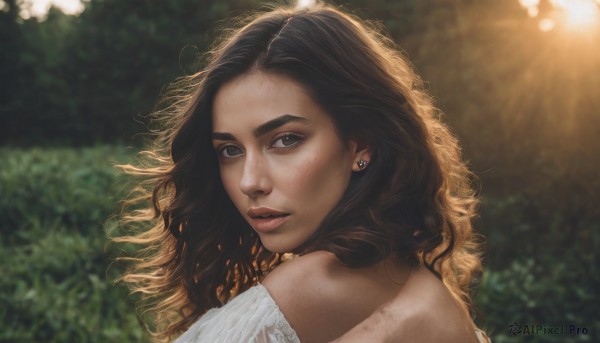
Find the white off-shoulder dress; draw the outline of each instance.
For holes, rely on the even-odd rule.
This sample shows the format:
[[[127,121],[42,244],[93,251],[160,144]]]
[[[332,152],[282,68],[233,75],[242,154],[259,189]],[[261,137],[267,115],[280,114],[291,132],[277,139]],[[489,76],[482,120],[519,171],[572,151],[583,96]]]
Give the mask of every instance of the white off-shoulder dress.
[[[278,306],[265,287],[259,283],[234,298],[222,307],[209,310],[182,335],[173,343],[296,343],[300,343],[297,334],[287,321]],[[480,343],[490,342],[485,334],[476,328],[476,333]]]
[[[234,298],[222,307],[209,310],[181,336],[174,343],[222,343],[300,343],[298,336],[287,321],[279,308],[264,286],[259,283]]]

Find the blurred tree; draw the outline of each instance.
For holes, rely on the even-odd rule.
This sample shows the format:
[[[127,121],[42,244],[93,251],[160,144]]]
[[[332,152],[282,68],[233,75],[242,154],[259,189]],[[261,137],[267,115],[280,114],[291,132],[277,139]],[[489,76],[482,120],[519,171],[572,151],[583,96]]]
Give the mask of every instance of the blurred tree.
[[[18,8],[15,0],[5,0],[5,7],[0,12],[0,40],[1,44],[0,63],[0,127],[5,128],[12,127],[14,121],[12,115],[19,106],[19,99],[15,99],[16,94],[8,91],[18,89],[23,75],[23,65],[20,60],[23,43],[19,26],[17,22],[18,18]]]
[[[39,22],[35,19],[23,21],[20,25],[22,35],[23,47],[20,53],[20,61],[24,66],[23,74],[19,75],[21,82],[19,87],[15,89],[15,99],[20,99],[20,105],[14,112],[9,114],[13,121],[10,134],[21,144],[37,144],[54,139],[58,141],[67,142],[69,130],[75,135],[79,134],[73,128],[73,122],[77,120],[75,109],[76,101],[71,98],[71,86],[69,82],[70,76],[66,72],[66,65],[77,61],[70,60],[65,50],[67,43],[73,38],[75,18],[64,14],[57,8],[51,7],[44,22]]]
[[[39,22],[35,19],[21,20],[13,10],[3,17],[3,24],[13,28],[9,36],[14,46],[9,57],[20,63],[9,63],[4,72],[11,74],[2,79],[8,84],[21,80],[23,87],[8,86],[7,102],[1,109],[4,124],[0,130],[0,143],[24,145],[41,144],[88,144],[98,142],[132,141],[133,134],[145,131],[145,115],[151,111],[162,87],[176,77],[192,72],[197,68],[195,57],[190,58],[190,51],[204,51],[208,45],[210,30],[221,19],[256,7],[256,3],[248,0],[226,2],[218,1],[191,2],[184,0],[171,0],[154,3],[139,1],[95,0],[85,3],[87,9],[78,17],[67,16],[52,8],[45,21]],[[186,45],[196,47],[181,53]]]

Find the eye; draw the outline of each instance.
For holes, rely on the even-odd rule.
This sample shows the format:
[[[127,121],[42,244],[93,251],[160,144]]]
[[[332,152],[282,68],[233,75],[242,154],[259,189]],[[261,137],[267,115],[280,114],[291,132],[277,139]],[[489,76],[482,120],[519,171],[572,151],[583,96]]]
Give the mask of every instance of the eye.
[[[222,147],[219,152],[222,157],[229,158],[235,157],[242,154],[243,153],[241,149],[237,147],[231,145],[227,145],[229,146]]]
[[[271,146],[273,148],[288,148],[300,143],[302,141],[303,137],[303,136],[297,134],[287,133],[275,140]]]

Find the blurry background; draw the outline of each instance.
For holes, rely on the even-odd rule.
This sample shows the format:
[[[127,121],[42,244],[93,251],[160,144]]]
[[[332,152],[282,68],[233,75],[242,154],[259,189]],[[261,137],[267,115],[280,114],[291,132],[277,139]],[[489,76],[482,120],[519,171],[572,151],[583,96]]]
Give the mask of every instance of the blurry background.
[[[124,180],[111,165],[130,161],[145,138],[147,119],[163,87],[175,78],[199,69],[197,54],[206,50],[223,19],[258,7],[261,1],[125,0],[0,0],[0,342],[139,342],[148,341],[135,316],[135,299],[126,297],[127,291],[112,284],[117,268],[110,268],[114,248],[106,244],[106,236],[116,227],[111,217],[125,193]],[[591,342],[600,340],[599,299],[600,233],[600,153],[600,0],[364,0],[337,2],[362,17],[380,21],[419,71],[464,147],[464,155],[480,179],[482,204],[476,227],[487,239],[485,271],[476,290],[477,322],[497,342]],[[547,335],[511,336],[508,329],[512,323],[586,327],[588,334],[568,337]]]

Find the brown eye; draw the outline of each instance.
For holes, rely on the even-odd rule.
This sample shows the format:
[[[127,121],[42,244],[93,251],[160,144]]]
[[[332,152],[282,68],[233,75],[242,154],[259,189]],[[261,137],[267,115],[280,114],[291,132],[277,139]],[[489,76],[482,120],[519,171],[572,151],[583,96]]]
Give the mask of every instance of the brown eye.
[[[271,147],[276,148],[288,148],[297,144],[301,142],[302,138],[303,137],[295,134],[284,134],[286,135],[282,136],[273,143]]]
[[[229,158],[237,156],[242,154],[243,153],[242,150],[234,146],[225,146],[220,150],[220,154],[222,157]]]

